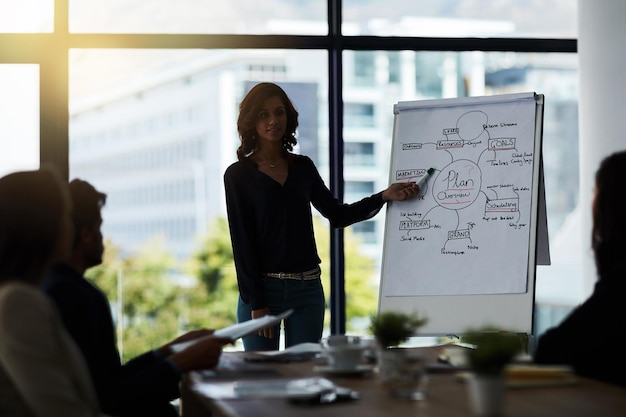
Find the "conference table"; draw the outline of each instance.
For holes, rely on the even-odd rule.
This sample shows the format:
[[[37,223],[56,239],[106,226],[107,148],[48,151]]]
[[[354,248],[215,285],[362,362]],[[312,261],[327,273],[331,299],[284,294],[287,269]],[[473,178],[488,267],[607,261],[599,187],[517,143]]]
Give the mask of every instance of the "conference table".
[[[392,397],[383,386],[376,366],[370,372],[348,375],[323,374],[324,364],[319,358],[281,362],[275,361],[265,361],[253,352],[224,352],[219,365],[214,371],[192,372],[185,375],[181,383],[181,409],[183,417],[321,417],[375,417],[392,416],[449,417],[472,416],[472,411],[466,383],[455,370],[436,365],[441,346],[419,348],[433,366],[428,373],[424,399],[417,401]],[[507,388],[505,394],[505,417],[539,417],[626,416],[626,388],[575,376],[573,380],[565,384],[552,384]],[[228,389],[237,382],[246,381],[268,385],[278,381],[316,377],[328,379],[334,384],[358,392],[358,399],[323,404],[317,403],[294,403],[284,398],[245,396],[241,398],[233,398],[228,395]]]

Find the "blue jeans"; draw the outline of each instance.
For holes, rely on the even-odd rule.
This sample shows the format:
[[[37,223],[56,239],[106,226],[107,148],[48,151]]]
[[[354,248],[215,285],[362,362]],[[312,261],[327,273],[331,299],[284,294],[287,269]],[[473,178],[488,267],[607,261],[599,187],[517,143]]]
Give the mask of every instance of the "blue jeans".
[[[284,321],[283,327],[285,335],[285,348],[298,344],[308,342],[318,343],[322,335],[325,311],[325,297],[320,279],[306,280],[281,279],[268,277],[264,277],[266,298],[271,315],[275,315],[292,308],[294,309],[293,314]],[[274,337],[270,339],[259,335],[255,333],[243,338],[244,349],[248,351],[265,350],[278,350],[280,337],[279,324],[274,329]],[[238,323],[251,319],[251,308],[249,304],[244,303],[240,296],[238,303],[237,316]]]

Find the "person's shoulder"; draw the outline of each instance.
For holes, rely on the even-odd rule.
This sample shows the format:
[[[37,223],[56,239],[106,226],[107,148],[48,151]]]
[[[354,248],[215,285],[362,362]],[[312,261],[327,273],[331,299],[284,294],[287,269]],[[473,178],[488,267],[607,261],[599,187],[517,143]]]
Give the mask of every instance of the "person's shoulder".
[[[36,287],[19,281],[5,283],[0,286],[0,316],[13,316],[16,312],[32,310],[37,306],[47,306],[49,301],[43,292]]]
[[[302,178],[307,178],[309,179],[318,178],[320,174],[313,160],[307,155],[303,155],[291,154],[290,157],[292,162],[292,166],[297,177]]]
[[[242,165],[242,161],[241,160],[237,160],[229,165],[226,170],[226,172],[239,169]]]
[[[314,162],[312,160],[309,156],[300,154],[290,153],[289,156],[294,162],[307,163],[313,164],[312,163]]]
[[[229,177],[241,175],[255,163],[248,158],[244,158],[236,161],[228,166],[225,172],[224,176]]]
[[[5,302],[8,300],[18,300],[26,298],[28,299],[37,298],[44,298],[43,294],[35,287],[31,285],[18,281],[11,281],[13,282],[8,282],[0,286],[0,302]]]
[[[601,311],[608,315],[614,312],[618,312],[623,310],[621,303],[623,295],[626,290],[626,280],[623,276],[611,276],[610,278],[604,277],[600,279],[595,283],[593,292],[578,308],[587,312],[591,311],[595,313]]]
[[[58,316],[58,312],[53,303],[38,287],[22,282],[12,282],[3,284],[0,289],[0,340],[17,341],[18,344],[33,346],[40,344],[54,343],[53,333],[62,328]]]
[[[289,158],[291,159],[293,165],[304,166],[304,167],[316,169],[315,165],[313,161],[310,157],[306,155],[294,154],[290,154]]]
[[[56,264],[49,270],[44,279],[41,286],[44,292],[48,293],[58,291],[86,291],[94,288],[93,286],[80,274],[68,265],[62,264]]]
[[[250,181],[258,176],[258,171],[257,164],[251,159],[246,157],[231,164],[226,170],[224,174],[224,181],[227,192],[234,189],[246,189],[251,186]]]
[[[74,270],[67,266],[57,265],[48,272],[41,286],[42,290],[53,300],[58,304],[60,303],[68,305],[86,305],[104,299],[106,302],[106,297],[101,289]]]
[[[67,265],[62,263],[57,263],[52,266],[48,271],[45,276],[42,286],[45,287],[52,285],[56,285],[74,283],[78,282],[84,278]]]

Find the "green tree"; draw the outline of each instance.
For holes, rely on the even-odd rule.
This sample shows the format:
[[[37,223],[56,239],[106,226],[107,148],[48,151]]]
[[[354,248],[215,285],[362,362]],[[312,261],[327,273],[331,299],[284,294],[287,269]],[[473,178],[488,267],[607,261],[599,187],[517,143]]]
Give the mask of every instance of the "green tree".
[[[198,246],[189,264],[189,269],[198,279],[200,283],[204,286],[211,313],[211,319],[215,329],[236,323],[236,308],[239,293],[234,265],[230,235],[227,220],[222,217],[218,217],[210,224],[208,233],[199,240]]]
[[[163,344],[190,328],[209,327],[206,318],[211,317],[207,294],[195,278],[182,274],[174,258],[164,249],[162,240],[156,239],[148,242],[131,255],[122,255],[118,246],[109,241],[105,243],[106,250],[102,264],[89,270],[86,276],[105,293],[111,304],[118,327],[118,342],[124,361]],[[200,324],[202,315],[206,320]]]

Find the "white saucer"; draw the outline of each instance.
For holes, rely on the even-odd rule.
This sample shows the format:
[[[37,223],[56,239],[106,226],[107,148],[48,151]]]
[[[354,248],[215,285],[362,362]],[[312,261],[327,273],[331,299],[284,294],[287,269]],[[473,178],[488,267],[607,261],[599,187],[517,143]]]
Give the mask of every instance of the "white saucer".
[[[315,371],[331,375],[361,375],[373,371],[375,367],[372,365],[368,365],[362,364],[364,365],[359,365],[353,369],[339,369],[328,366],[319,366],[313,367]]]

